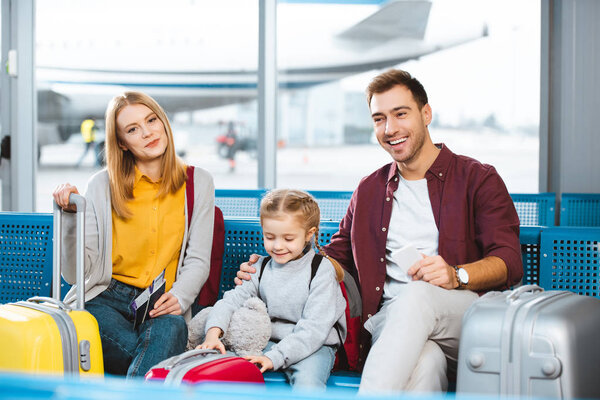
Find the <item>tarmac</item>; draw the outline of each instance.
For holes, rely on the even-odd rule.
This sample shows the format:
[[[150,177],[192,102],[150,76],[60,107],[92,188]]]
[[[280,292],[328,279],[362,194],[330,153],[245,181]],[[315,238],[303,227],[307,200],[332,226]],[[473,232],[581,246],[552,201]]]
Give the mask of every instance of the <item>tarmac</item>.
[[[333,146],[308,148],[300,147],[285,147],[277,150],[277,187],[288,187],[317,190],[353,190],[362,178],[390,161],[390,156],[376,143],[371,144]],[[513,135],[491,131],[479,132],[431,129],[433,142],[443,142],[455,153],[467,155],[496,167],[511,193],[538,193],[539,142],[537,137]],[[58,184],[68,182],[77,186],[81,192],[85,190],[86,182],[100,168],[95,166],[91,151],[79,168],[75,165],[83,151],[83,144],[73,140],[63,144],[43,146],[38,169],[36,206],[37,212],[52,212],[51,193]],[[234,171],[229,170],[228,160],[218,156],[216,145],[199,143],[186,145],[185,162],[208,170],[213,176],[216,189],[257,189],[257,160],[255,154],[240,152],[236,153],[236,167]]]

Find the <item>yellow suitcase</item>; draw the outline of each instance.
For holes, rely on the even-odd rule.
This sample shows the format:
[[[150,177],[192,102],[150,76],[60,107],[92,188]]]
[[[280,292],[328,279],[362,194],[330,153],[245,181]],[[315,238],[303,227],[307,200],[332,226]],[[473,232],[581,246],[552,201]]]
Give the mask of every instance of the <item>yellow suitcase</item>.
[[[90,313],[84,310],[84,272],[83,268],[84,246],[85,199],[81,196],[72,194],[70,201],[77,205],[77,284],[78,290],[76,307],[72,309],[60,301],[60,266],[61,210],[54,204],[54,251],[53,298],[35,297],[28,300],[0,306],[0,370],[27,373],[46,373],[64,375],[94,376],[103,375],[103,360],[101,342],[97,321]]]

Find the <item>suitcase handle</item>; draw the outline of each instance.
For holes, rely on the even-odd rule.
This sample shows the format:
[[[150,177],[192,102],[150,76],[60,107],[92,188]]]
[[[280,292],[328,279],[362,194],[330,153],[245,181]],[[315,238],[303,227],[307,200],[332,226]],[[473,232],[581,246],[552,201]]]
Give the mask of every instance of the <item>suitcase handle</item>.
[[[212,349],[195,349],[183,353],[177,356],[171,358],[167,360],[169,362],[163,368],[167,369],[171,369],[171,368],[179,363],[184,360],[195,357],[199,355],[220,354],[220,352],[216,350]]]
[[[69,196],[69,204],[74,204],[76,208],[76,302],[75,309],[84,310],[84,301],[85,292],[84,283],[85,279],[84,274],[85,236],[85,217],[86,201],[84,197],[78,194],[72,193]],[[54,240],[53,247],[53,279],[52,286],[53,298],[60,302],[61,264],[61,252],[62,230],[62,209],[53,201]]]
[[[71,311],[71,308],[63,303],[63,302],[53,298],[49,297],[36,296],[28,299],[27,301],[35,303],[41,303],[46,302],[51,303],[55,305],[60,309],[64,311]]]
[[[506,301],[508,303],[515,301],[519,299],[523,293],[528,292],[540,292],[544,291],[544,289],[537,285],[524,285],[514,290],[507,296]]]

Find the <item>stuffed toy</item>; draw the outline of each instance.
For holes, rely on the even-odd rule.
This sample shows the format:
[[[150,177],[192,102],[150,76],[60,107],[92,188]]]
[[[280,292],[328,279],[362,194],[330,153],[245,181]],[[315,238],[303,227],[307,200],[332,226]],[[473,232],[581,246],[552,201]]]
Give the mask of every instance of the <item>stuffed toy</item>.
[[[232,314],[228,328],[221,339],[226,349],[234,352],[239,356],[262,355],[262,351],[266,346],[271,335],[271,323],[265,303],[257,297],[251,297],[244,302],[243,306]],[[188,324],[188,350],[193,349],[204,341],[206,320],[213,307],[208,307],[201,310]]]

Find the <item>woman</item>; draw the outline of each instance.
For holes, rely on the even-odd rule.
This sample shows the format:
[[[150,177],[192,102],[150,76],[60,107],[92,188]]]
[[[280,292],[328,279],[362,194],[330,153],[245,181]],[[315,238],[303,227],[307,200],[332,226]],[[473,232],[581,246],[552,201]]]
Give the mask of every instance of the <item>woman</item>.
[[[87,184],[86,199],[85,307],[99,322],[106,373],[142,377],[155,363],[184,351],[187,341],[187,329],[184,315],[189,318],[190,307],[208,276],[214,217],[214,188],[212,177],[204,170],[195,167],[192,173],[176,155],[171,128],[164,110],[150,96],[137,92],[125,92],[111,100],[106,111],[106,154],[107,168],[93,175]],[[166,283],[165,293],[158,299],[145,320],[138,326],[134,326],[135,315],[130,304],[163,272]],[[64,279],[70,283],[75,283],[74,252],[74,216],[67,213],[63,216],[65,228],[65,256],[62,261]],[[77,188],[66,183],[58,186],[53,195],[58,205],[67,211],[76,211],[68,203],[69,193],[78,193]],[[186,189],[187,173],[193,174],[193,202],[188,201]],[[65,296],[65,302],[70,304],[75,302],[75,286]],[[186,209],[189,204],[193,204],[193,210]]]

